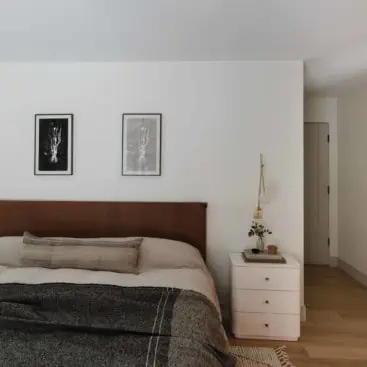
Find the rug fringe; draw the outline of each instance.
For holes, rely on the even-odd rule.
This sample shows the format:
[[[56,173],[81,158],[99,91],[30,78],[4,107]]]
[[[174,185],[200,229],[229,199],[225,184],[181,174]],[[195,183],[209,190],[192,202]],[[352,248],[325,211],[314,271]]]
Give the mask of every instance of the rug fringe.
[[[287,352],[285,352],[286,346],[281,346],[277,348],[265,347],[253,347],[231,346],[231,353],[237,360],[236,367],[254,366],[275,367],[273,366],[282,367],[296,367],[290,362],[289,356]]]
[[[290,362],[288,353],[286,351],[285,353],[286,346],[282,346],[274,350],[280,362],[282,367],[296,367]]]

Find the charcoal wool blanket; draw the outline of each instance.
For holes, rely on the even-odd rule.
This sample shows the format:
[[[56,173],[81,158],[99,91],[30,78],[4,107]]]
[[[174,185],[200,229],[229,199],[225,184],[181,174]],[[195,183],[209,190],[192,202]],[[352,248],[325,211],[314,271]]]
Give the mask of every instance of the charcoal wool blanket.
[[[54,367],[81,366],[85,367],[122,366],[196,366],[200,367],[233,366],[233,362],[227,353],[228,349],[227,341],[217,311],[212,303],[204,296],[196,292],[172,288],[150,287],[122,287],[106,285],[53,283],[32,285],[22,284],[0,284],[0,366]]]

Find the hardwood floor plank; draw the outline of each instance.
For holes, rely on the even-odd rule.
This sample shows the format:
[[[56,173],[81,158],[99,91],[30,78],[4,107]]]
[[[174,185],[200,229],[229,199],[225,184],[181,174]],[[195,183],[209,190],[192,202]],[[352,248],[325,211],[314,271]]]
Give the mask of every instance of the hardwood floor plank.
[[[328,360],[333,359],[358,360],[367,361],[367,348],[362,348],[364,347],[359,348],[348,346],[338,346],[322,345],[308,344],[308,342],[305,346],[305,350],[306,350],[311,359],[314,358],[324,359]]]

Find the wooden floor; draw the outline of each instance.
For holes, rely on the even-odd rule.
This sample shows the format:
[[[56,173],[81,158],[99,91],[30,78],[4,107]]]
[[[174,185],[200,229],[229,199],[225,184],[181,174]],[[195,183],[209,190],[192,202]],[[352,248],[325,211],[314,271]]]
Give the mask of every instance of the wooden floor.
[[[307,308],[307,321],[302,324],[302,335],[299,342],[290,343],[231,339],[232,345],[255,346],[277,346],[286,345],[292,362],[297,367],[367,367],[367,289],[355,281],[339,269],[319,266],[307,266],[305,270],[305,301]]]

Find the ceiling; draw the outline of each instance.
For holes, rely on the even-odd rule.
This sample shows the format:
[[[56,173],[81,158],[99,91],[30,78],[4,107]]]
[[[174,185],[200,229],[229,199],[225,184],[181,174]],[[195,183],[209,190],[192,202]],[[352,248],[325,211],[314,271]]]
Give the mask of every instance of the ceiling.
[[[0,0],[0,61],[186,61],[217,60],[300,59],[305,60],[306,84],[310,90],[327,90],[367,72],[367,0],[60,0]]]

